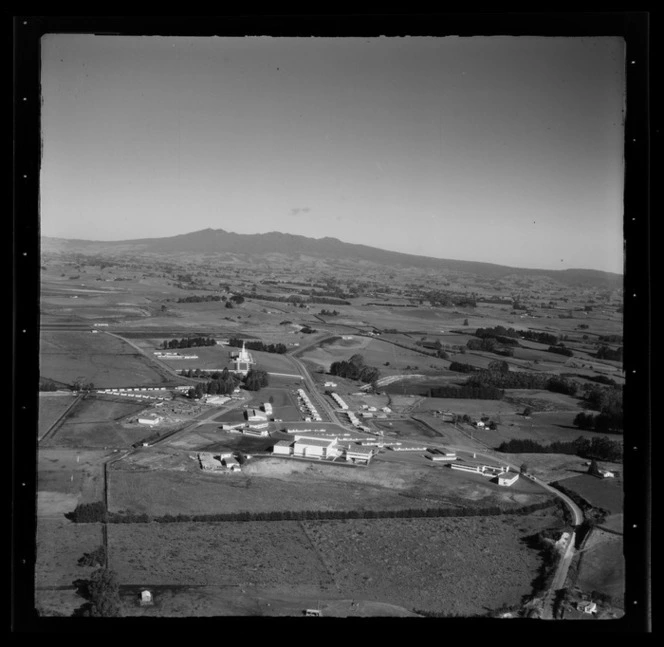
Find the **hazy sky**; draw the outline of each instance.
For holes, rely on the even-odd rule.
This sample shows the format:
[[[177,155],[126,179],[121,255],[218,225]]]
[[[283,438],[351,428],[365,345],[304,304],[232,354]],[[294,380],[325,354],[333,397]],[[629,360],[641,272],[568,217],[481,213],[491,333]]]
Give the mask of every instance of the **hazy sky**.
[[[170,236],[210,227],[241,233],[290,232],[318,238],[324,236],[414,254],[540,268],[589,268],[622,272],[624,43],[620,38],[470,37],[417,38],[217,38],[48,35],[42,40],[43,150],[41,189],[41,226],[43,235],[98,240]]]

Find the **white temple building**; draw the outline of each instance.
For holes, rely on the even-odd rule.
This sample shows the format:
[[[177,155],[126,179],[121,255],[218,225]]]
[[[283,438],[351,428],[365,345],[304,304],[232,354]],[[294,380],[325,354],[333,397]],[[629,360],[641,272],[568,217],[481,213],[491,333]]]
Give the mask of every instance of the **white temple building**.
[[[233,360],[233,367],[232,372],[241,375],[247,375],[251,367],[251,365],[255,363],[253,358],[249,352],[245,349],[245,342],[243,342],[242,348],[236,356],[232,354]]]

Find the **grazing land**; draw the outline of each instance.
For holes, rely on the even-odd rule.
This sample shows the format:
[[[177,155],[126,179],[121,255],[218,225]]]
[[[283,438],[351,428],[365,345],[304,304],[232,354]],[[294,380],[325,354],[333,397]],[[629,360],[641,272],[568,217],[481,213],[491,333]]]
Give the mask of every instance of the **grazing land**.
[[[565,479],[562,484],[566,488],[578,494],[595,507],[607,510],[612,513],[619,513],[623,512],[623,487],[622,478],[619,476],[612,478],[600,479],[594,476],[587,474],[581,474],[576,476]],[[609,464],[606,464],[609,470],[616,469]]]
[[[55,434],[46,441],[47,446],[54,445],[66,447],[128,447],[133,443],[149,435],[150,431],[143,427],[128,424],[128,419],[150,406],[145,403],[126,402],[96,398],[88,398],[80,401]]]
[[[128,383],[147,385],[158,385],[167,381],[150,362],[148,358],[139,353],[130,345],[116,337],[101,333],[94,334],[89,330],[74,332],[49,330],[42,332],[40,354],[40,373],[42,377],[68,384],[81,380],[87,383],[91,382],[98,388],[116,387]]]
[[[584,545],[584,551],[578,555],[577,573],[574,584],[582,589],[588,591],[597,591],[610,596],[612,605],[619,608],[624,608],[625,566],[625,560],[623,552],[623,537],[600,529],[594,529]]]

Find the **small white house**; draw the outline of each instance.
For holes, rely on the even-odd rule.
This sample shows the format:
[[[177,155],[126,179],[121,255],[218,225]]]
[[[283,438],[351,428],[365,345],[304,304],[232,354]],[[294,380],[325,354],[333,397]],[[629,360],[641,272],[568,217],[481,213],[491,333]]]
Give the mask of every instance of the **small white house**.
[[[154,603],[152,591],[145,589],[140,592],[140,605],[151,605]]]

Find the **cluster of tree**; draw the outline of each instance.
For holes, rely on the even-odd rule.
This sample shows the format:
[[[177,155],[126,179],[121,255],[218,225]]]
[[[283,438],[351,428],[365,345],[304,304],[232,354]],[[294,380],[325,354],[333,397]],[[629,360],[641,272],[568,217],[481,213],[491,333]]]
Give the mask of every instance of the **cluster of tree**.
[[[562,355],[564,356],[571,357],[574,355],[573,351],[567,348],[563,344],[556,346],[549,346],[547,350],[549,352]]]
[[[373,382],[379,378],[379,369],[371,366],[366,365],[363,356],[359,354],[355,354],[348,360],[337,361],[331,364],[329,373],[336,376],[361,381],[367,383]]]
[[[608,346],[602,345],[595,354],[596,359],[605,359],[613,361],[623,361],[623,348],[612,349]]]
[[[610,377],[603,375],[585,376],[581,375],[578,377],[582,377],[590,381],[605,385],[614,386],[618,386],[618,383]]]
[[[216,345],[216,341],[212,338],[206,337],[191,337],[189,338],[176,339],[168,340],[164,340],[160,346],[164,349],[179,349],[195,347],[203,347]]]
[[[38,390],[42,392],[54,391],[58,390],[58,386],[50,380],[44,378],[40,378]]]
[[[284,343],[266,344],[259,340],[250,340],[248,341],[237,338],[231,338],[229,341],[229,346],[242,348],[244,342],[246,349],[278,354],[283,354],[287,352],[287,347]]]
[[[390,509],[313,510],[275,510],[259,512],[239,511],[239,512],[191,515],[187,514],[167,515],[156,517],[148,517],[148,521],[162,523],[207,522],[319,520],[336,519],[394,518],[448,517],[483,516],[489,515],[496,516],[506,514],[526,515],[558,505],[557,499],[550,498],[540,502],[522,506],[513,505],[502,507],[497,505],[480,507],[441,507]],[[147,515],[114,514],[109,517],[110,523],[144,523]]]
[[[106,548],[101,544],[99,547],[89,553],[85,553],[78,561],[78,565],[91,567],[96,566],[103,567],[106,562]]]
[[[95,388],[93,382],[85,382],[79,379],[75,381],[70,385],[70,389],[75,392],[84,391],[90,391]]]
[[[89,580],[84,588],[84,594],[88,601],[77,615],[88,617],[119,617],[121,607],[118,582],[115,572],[109,569],[101,568],[93,572]]]
[[[269,380],[267,372],[261,369],[255,367],[250,369],[248,373],[243,380],[245,388],[251,391],[257,391],[268,386]]]
[[[309,326],[305,324],[300,330],[301,333],[310,334],[314,334],[314,333],[318,332],[317,329],[312,328]]]
[[[623,343],[623,336],[618,334],[611,334],[609,335],[603,335],[599,337],[599,342],[612,343]]]
[[[581,412],[574,419],[573,424],[577,427],[584,430],[590,430],[602,433],[622,433],[622,415],[618,417],[614,417],[610,415],[601,413],[595,415]]]
[[[66,518],[76,523],[84,523],[107,522],[107,513],[105,504],[102,502],[93,502],[91,503],[79,503],[73,511],[65,514]]]
[[[459,362],[455,361],[452,361],[449,366],[449,370],[462,373],[470,373],[479,370],[478,368],[473,366],[466,363]]]
[[[507,338],[486,337],[479,339],[469,339],[466,345],[469,350],[476,350],[508,355],[513,356],[513,346],[519,346],[518,341]],[[502,339],[506,340],[506,343],[500,340]]]
[[[558,342],[558,338],[554,335],[549,333],[544,332],[532,331],[520,331],[519,333],[520,337],[526,340],[540,343],[545,344],[554,345]]]
[[[211,379],[204,383],[199,383],[192,387],[186,394],[192,399],[199,399],[204,395],[230,395],[242,380],[239,377],[232,373],[225,367],[221,372],[215,372],[209,375]],[[190,373],[187,377],[196,377],[199,375],[206,375],[197,369],[190,369]]]
[[[579,418],[577,415],[579,426],[586,424],[591,424],[593,430],[606,432],[610,431],[621,432],[623,428],[623,389],[621,386],[609,387],[605,387],[593,385],[584,385],[583,392],[583,397],[589,407],[599,412],[599,415],[593,417],[592,422],[587,416]]]
[[[292,321],[288,320],[284,320],[279,323],[279,325],[289,325],[293,323]]]
[[[460,387],[446,386],[432,387],[427,390],[428,397],[443,398],[474,399],[500,400],[504,395],[504,390],[488,385],[464,385]]]
[[[339,312],[335,310],[330,311],[322,308],[319,314],[323,316],[338,316]]]
[[[621,461],[623,454],[622,443],[613,441],[606,437],[595,437],[591,439],[580,437],[573,441],[566,442],[558,441],[544,445],[530,439],[514,439],[501,443],[496,450],[503,453],[557,453],[575,455],[585,458],[592,458],[614,462]]]
[[[189,303],[212,302],[220,302],[218,301],[226,300],[226,296],[216,295],[207,295],[203,296],[191,296],[179,298],[177,299],[177,303]]]

